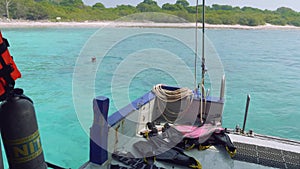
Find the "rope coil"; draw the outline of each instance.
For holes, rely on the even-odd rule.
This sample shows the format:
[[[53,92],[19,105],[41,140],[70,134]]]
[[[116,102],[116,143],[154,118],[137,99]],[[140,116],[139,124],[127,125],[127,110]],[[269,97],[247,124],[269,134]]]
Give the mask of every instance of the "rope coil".
[[[180,88],[173,91],[169,90],[163,88],[164,85],[160,84],[156,85],[155,85],[152,90],[157,97],[161,100],[165,102],[175,102],[187,97],[191,97],[193,94],[192,90],[191,90],[187,88]]]
[[[179,115],[183,116],[185,113],[189,108],[193,100],[193,91],[187,88],[181,88],[174,90],[169,90],[164,88],[164,85],[160,84],[157,85],[155,85],[152,90],[153,92],[159,100],[158,101],[158,108],[161,113],[162,116],[167,122],[172,123],[176,120],[178,120],[182,118],[182,117],[178,117]],[[167,103],[173,103],[182,100],[186,100],[186,104],[185,108],[182,111],[180,110],[177,112],[171,110],[167,107]]]

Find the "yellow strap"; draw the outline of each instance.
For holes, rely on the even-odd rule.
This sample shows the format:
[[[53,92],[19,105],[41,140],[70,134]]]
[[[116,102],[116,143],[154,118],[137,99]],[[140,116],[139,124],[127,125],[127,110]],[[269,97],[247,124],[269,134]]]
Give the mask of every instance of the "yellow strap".
[[[149,134],[150,132],[149,131],[145,131],[145,133],[143,133],[143,135],[148,141],[149,139]]]
[[[114,150],[115,152],[117,149],[119,140],[118,139],[118,131],[120,127],[120,125],[118,125],[115,130],[115,137]]]
[[[211,145],[204,146],[200,144],[199,148],[198,148],[200,151],[205,150],[211,147]]]
[[[190,150],[194,148],[195,146],[195,144],[193,144],[190,146],[185,148],[185,150],[189,151]]]
[[[148,164],[148,162],[147,157],[144,157],[144,162]],[[156,157],[154,155],[153,159],[155,163],[156,160]]]
[[[144,161],[147,165],[148,163],[148,161],[146,157],[144,157]]]
[[[196,159],[197,165],[191,165],[188,167],[195,169],[202,169],[202,167],[201,163],[197,160]]]
[[[229,154],[232,159],[235,155],[237,151],[236,148],[233,152],[229,150],[228,146],[226,146],[226,150]]]

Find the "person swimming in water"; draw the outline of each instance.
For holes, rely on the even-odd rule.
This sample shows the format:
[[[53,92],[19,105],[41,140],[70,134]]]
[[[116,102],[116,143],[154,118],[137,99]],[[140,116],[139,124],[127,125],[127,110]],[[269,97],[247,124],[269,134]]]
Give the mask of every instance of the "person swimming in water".
[[[91,62],[94,62],[92,63],[96,62],[96,57],[93,56],[91,59]]]

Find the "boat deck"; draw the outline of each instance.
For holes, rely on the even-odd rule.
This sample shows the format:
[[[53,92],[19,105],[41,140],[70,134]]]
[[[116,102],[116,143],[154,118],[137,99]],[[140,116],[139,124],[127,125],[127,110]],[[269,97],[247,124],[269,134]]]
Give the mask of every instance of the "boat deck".
[[[201,164],[203,169],[213,169],[217,168],[228,169],[268,169],[272,168],[295,169],[300,169],[300,142],[296,141],[258,134],[243,134],[239,131],[227,129],[225,131],[227,132],[231,140],[238,150],[233,159],[230,156],[222,145],[217,146],[213,146],[208,149],[201,151],[194,149],[189,151],[185,151],[186,154],[198,160]],[[99,131],[94,129],[97,137],[106,144],[103,146],[107,146],[108,155],[105,154],[105,159],[104,164],[100,165],[88,162],[79,169],[109,169],[111,164],[117,164],[121,166],[125,166],[112,158],[111,153],[116,151],[123,152],[130,152],[136,157],[141,157],[141,155],[134,149],[133,144],[139,141],[146,141],[146,139],[140,136],[138,133],[145,128],[147,122],[152,120],[150,117],[149,112],[153,112],[155,109],[155,100],[147,95],[144,95],[148,97],[142,97],[142,104],[133,104],[136,105],[143,105],[133,108],[127,107],[112,115],[108,121],[111,126],[107,129],[104,128],[103,133],[108,133],[108,135],[104,136],[98,134]],[[172,168],[177,169],[186,168],[188,167],[162,162],[156,161],[154,165],[168,169]],[[140,101],[138,100],[133,103],[140,103]],[[104,123],[100,121],[99,124]]]
[[[290,169],[300,169],[300,147],[299,142],[294,142],[292,146],[292,144],[287,144],[281,140],[282,141],[277,140],[247,137],[233,134],[228,134],[237,148],[237,153],[233,159],[232,159],[226,151],[223,146],[213,146],[207,150],[199,151],[195,149],[189,151],[185,151],[186,154],[193,157],[198,160],[201,164],[203,169],[213,168],[232,169],[254,169],[252,168],[261,169],[279,168]],[[118,151],[122,151],[131,152],[135,156],[139,156],[138,152],[133,148],[133,144],[138,141],[145,140],[144,138],[137,137],[133,138],[124,145],[119,145],[117,148]],[[121,166],[125,166],[125,165],[111,158],[110,158],[107,163],[101,166],[95,164],[89,163],[82,167],[82,169],[110,168],[109,167],[110,164],[117,164]],[[156,161],[155,165],[159,167],[163,167],[167,169],[172,168],[179,169],[187,167],[161,162]]]

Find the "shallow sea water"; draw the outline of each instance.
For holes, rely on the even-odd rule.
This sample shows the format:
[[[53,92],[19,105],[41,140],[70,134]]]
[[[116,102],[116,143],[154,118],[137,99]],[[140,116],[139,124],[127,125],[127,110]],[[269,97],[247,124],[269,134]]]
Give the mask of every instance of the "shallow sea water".
[[[89,139],[86,132],[91,124],[92,114],[91,102],[93,98],[85,95],[89,91],[93,91],[95,96],[102,95],[117,99],[111,100],[110,114],[119,108],[150,90],[157,83],[193,87],[194,53],[190,47],[194,44],[193,29],[111,28],[99,31],[93,28],[35,28],[33,29],[3,29],[2,33],[9,41],[11,45],[9,49],[22,73],[22,78],[17,80],[16,87],[21,87],[34,102],[40,130],[45,157],[47,161],[66,167],[77,168],[89,159]],[[244,30],[208,29],[206,35],[209,40],[208,54],[219,56],[226,76],[226,100],[222,126],[232,128],[237,124],[242,125],[247,94],[251,94],[251,100],[247,124],[247,129],[252,129],[258,133],[272,135],[296,140],[300,140],[300,122],[300,108],[299,104],[300,98],[300,30]],[[75,92],[83,95],[74,95],[74,69],[81,66],[90,68],[92,72],[89,77],[89,70],[77,74],[79,78],[79,88]],[[92,35],[99,36],[101,40],[89,46],[84,46]],[[208,75],[206,89],[215,82]],[[76,114],[75,106],[81,107],[76,111],[87,112],[84,116]],[[164,35],[174,33],[183,39],[177,39]],[[79,105],[74,106],[73,97],[82,100]],[[91,63],[89,58],[95,55],[97,59],[97,63]],[[86,57],[84,62],[76,62],[79,56]],[[127,35],[125,39],[118,39],[119,33]],[[219,89],[213,89],[212,94],[218,96]],[[107,49],[107,53],[96,53],[100,51]],[[90,79],[94,80],[91,84],[87,84]],[[213,74],[210,68],[207,74]],[[200,69],[200,58],[197,65]],[[184,67],[179,63],[185,63]]]

